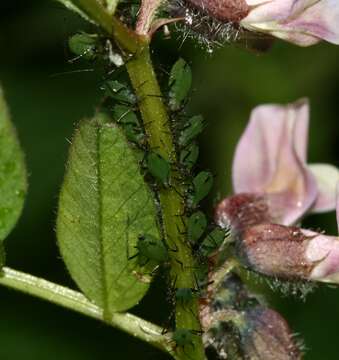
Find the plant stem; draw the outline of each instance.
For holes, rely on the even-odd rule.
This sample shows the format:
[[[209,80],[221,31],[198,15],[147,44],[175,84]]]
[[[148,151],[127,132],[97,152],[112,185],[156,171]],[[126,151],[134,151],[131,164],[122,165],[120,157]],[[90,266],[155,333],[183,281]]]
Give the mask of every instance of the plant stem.
[[[139,107],[143,120],[150,148],[155,151],[172,164],[171,186],[165,187],[159,187],[160,204],[165,238],[171,252],[171,276],[176,288],[196,288],[193,270],[195,266],[191,250],[186,239],[186,224],[184,192],[177,169],[177,158],[168,115],[162,99],[162,95],[152,65],[149,46],[144,46],[127,64],[127,70],[139,101]],[[194,299],[188,304],[176,303],[176,327],[193,330],[201,330],[198,309],[198,300]],[[194,344],[184,349],[177,349],[183,358],[189,358],[197,360],[205,358],[203,346],[200,336],[194,336]]]
[[[162,335],[162,328],[156,325],[129,313],[115,313],[109,321],[105,321],[103,315],[103,310],[91,302],[82,294],[70,289],[31,275],[7,267],[3,267],[0,279],[0,284],[12,289],[31,295],[77,312],[98,320],[103,321],[113,327],[121,330],[163,351],[169,352],[173,354],[173,346],[168,336]]]

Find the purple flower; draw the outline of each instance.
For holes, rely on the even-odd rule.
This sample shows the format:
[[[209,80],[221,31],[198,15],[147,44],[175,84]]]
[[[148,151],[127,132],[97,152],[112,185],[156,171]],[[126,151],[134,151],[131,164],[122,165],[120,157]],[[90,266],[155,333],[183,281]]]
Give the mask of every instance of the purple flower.
[[[233,162],[233,183],[234,191],[237,197],[246,195],[256,199],[252,204],[237,202],[228,197],[218,205],[216,213],[216,220],[222,226],[228,226],[234,220],[232,213],[237,217],[238,222],[244,222],[242,227],[267,222],[271,222],[286,225],[293,225],[308,212],[321,212],[335,210],[335,192],[336,184],[339,179],[339,170],[333,166],[320,164],[308,166],[306,160],[308,141],[309,105],[307,100],[301,100],[295,103],[285,106],[279,105],[262,105],[253,110],[249,123],[242,136],[237,146]],[[249,219],[249,205],[258,218],[255,222]]]
[[[241,25],[251,31],[256,31],[269,34],[275,37],[283,39],[301,46],[309,46],[318,42],[322,39],[335,44],[339,44],[339,2],[336,0],[246,0],[247,4],[251,9],[246,17],[241,20]]]

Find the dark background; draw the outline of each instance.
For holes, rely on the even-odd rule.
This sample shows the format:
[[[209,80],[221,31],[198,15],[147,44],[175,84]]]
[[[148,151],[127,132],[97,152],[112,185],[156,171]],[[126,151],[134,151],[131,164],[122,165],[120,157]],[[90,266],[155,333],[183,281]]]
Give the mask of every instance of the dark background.
[[[54,232],[57,198],[63,174],[68,145],[66,139],[71,137],[74,124],[83,117],[92,114],[100,96],[100,76],[97,72],[59,73],[93,67],[82,63],[68,64],[67,39],[74,32],[85,29],[85,24],[54,1],[11,1],[0,2],[0,78],[26,155],[29,172],[29,193],[24,212],[17,227],[6,241],[9,266],[73,287],[59,255]],[[178,51],[179,41],[172,41],[155,45],[154,57],[160,62],[168,63],[176,60],[178,53],[193,64],[195,84],[190,111],[204,113],[209,125],[201,140],[203,165],[216,173],[215,195],[230,193],[230,168],[234,147],[248,119],[250,110],[258,104],[268,102],[289,102],[305,96],[310,97],[312,110],[309,157],[310,162],[330,162],[338,164],[338,143],[339,47],[325,43],[305,49],[277,41],[272,50],[261,56],[237,47],[226,47],[210,56],[188,42]],[[0,360],[72,359],[79,360],[131,358],[136,355],[139,359],[165,359],[164,355],[132,338],[102,324],[58,307],[1,287],[0,292]],[[306,360],[334,360],[339,358],[339,289],[320,286],[303,302],[297,298],[283,298],[268,291],[273,306],[285,315],[295,332],[302,334],[308,349]],[[166,304],[161,302],[158,291],[153,290],[135,311],[163,324],[167,318]],[[333,213],[308,218],[306,225],[336,234],[335,217]]]

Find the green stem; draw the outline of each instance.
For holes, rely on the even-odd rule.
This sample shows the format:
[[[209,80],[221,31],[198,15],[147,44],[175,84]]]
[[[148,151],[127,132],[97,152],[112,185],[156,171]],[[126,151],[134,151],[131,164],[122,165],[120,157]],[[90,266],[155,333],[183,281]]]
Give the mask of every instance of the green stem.
[[[127,70],[139,101],[139,107],[143,120],[150,148],[158,153],[172,164],[171,187],[160,187],[159,194],[165,238],[171,250],[171,276],[177,288],[196,288],[193,270],[195,266],[191,250],[187,244],[186,233],[186,224],[187,220],[185,214],[184,190],[177,169],[177,159],[170,123],[159,86],[152,65],[149,46],[143,46],[140,52],[136,53],[132,59],[127,63]],[[179,302],[176,305],[176,327],[194,330],[201,330],[198,309],[198,299],[193,299],[190,304],[183,304]],[[205,358],[201,337],[195,336],[193,346],[178,350],[182,357],[198,360]]]
[[[31,275],[7,267],[3,267],[0,279],[0,284],[12,289],[31,295],[77,312],[92,318],[102,321],[113,327],[121,330],[163,351],[169,352],[173,354],[173,346],[168,335],[166,336],[162,335],[162,328],[156,325],[129,313],[115,313],[109,321],[103,319],[103,310],[91,302],[82,294],[70,289]]]

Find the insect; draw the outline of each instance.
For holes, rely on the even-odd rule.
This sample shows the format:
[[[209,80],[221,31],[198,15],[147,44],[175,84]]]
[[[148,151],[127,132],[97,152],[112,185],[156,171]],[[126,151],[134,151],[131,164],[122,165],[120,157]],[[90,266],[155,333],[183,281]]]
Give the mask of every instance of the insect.
[[[204,118],[200,115],[196,115],[192,117],[191,117],[184,126],[181,131],[178,142],[181,147],[184,147],[190,144],[204,129],[206,125]]]
[[[210,172],[206,171],[202,171],[195,176],[192,183],[192,191],[190,195],[190,200],[189,198],[192,208],[196,207],[199,203],[201,201],[206,197],[212,188],[213,184],[213,176]]]
[[[138,264],[143,267],[150,263],[156,267],[160,265],[169,261],[169,255],[168,250],[166,246],[163,242],[152,235],[148,234],[143,235],[139,235],[138,238],[137,243],[135,247],[137,249],[137,253],[131,256],[128,256],[129,261],[130,260],[137,257],[138,259]]]
[[[173,332],[172,336],[172,340],[175,344],[175,351],[179,348],[181,348],[184,354],[188,357],[189,356],[185,353],[185,349],[189,346],[193,348],[194,348],[194,337],[197,336],[201,335],[204,333],[200,330],[195,330],[184,328],[178,328]]]
[[[180,164],[185,168],[190,171],[193,168],[197,161],[199,154],[199,148],[197,144],[193,142],[183,149],[180,153]]]
[[[90,34],[83,32],[70,36],[68,43],[69,48],[72,53],[76,55],[76,59],[70,60],[73,62],[81,58],[92,61],[99,59],[103,59],[116,67],[120,67],[125,63],[121,55],[115,50],[111,40],[99,35],[95,34]]]
[[[197,211],[190,216],[188,220],[187,230],[188,240],[193,247],[196,243],[198,241],[205,231],[207,227],[207,220],[205,214],[201,211]]]
[[[155,152],[151,151],[146,155],[146,160],[147,168],[150,174],[158,181],[165,186],[169,185],[170,174],[171,168],[170,163],[166,160],[159,154]]]

